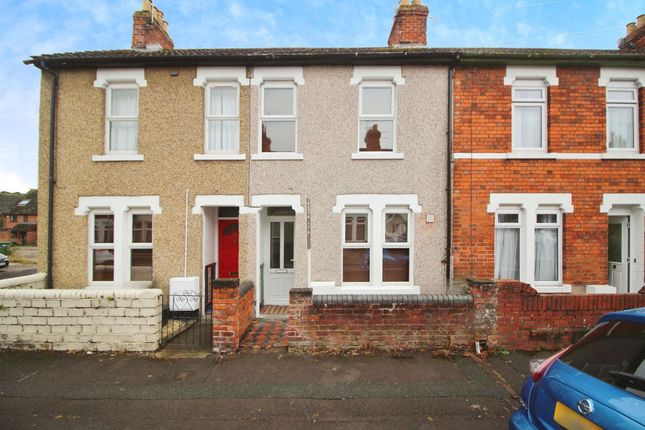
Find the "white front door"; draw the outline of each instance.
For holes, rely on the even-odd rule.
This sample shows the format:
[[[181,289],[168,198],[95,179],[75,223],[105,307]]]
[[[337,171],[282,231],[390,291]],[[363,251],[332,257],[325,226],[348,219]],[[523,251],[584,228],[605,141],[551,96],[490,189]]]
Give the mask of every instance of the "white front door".
[[[289,305],[289,290],[294,287],[294,238],[295,216],[267,216],[267,221],[265,225],[264,256],[264,286],[263,299],[265,305]]]
[[[617,289],[617,293],[626,293],[629,291],[630,269],[629,222],[629,216],[609,216],[608,246],[608,274],[609,284]]]

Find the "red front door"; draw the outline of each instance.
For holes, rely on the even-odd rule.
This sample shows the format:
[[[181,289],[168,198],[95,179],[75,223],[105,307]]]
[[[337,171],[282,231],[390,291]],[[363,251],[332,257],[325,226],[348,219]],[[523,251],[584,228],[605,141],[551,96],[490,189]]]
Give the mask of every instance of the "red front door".
[[[238,268],[239,250],[238,244],[239,236],[239,225],[238,220],[232,220],[225,219],[219,220],[218,231],[218,253],[219,257],[218,270],[218,278],[239,278]]]

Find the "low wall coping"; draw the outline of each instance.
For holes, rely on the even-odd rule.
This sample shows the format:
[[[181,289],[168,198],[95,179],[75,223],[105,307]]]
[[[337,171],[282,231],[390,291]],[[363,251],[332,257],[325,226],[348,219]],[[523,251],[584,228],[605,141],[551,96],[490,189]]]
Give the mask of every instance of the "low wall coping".
[[[161,289],[49,289],[45,290],[41,289],[5,289],[0,291],[0,299],[5,298],[40,299],[79,299],[83,298],[98,299],[109,297],[121,299],[134,299],[157,298],[162,295]]]
[[[467,283],[470,285],[485,285],[496,284],[496,281],[489,279],[482,279],[466,278]]]
[[[41,272],[34,274],[1,280],[0,281],[0,289],[10,288],[14,286],[34,283],[42,281],[46,279],[46,273]]]
[[[239,279],[235,278],[219,278],[214,280],[213,284],[213,288],[215,289],[232,288],[237,288],[240,284]]]
[[[246,294],[254,289],[254,284],[253,282],[249,280],[244,280],[240,285],[239,297],[242,297],[246,295]]]
[[[395,304],[410,305],[426,305],[430,304],[437,305],[469,305],[473,303],[473,297],[470,295],[444,294],[418,295],[388,295],[366,294],[358,294],[354,295],[317,295],[313,296],[313,305],[343,305],[366,304],[391,305]]]

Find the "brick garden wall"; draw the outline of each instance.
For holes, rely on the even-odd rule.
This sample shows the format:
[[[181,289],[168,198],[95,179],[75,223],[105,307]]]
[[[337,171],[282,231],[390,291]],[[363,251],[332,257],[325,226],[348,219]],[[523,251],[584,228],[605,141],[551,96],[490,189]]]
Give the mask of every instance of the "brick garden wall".
[[[226,280],[220,279],[215,281],[213,292],[213,307],[212,314],[213,324],[212,343],[214,352],[234,352],[238,349],[241,339],[249,328],[254,319],[255,288],[252,282],[244,281],[241,285],[238,280]]]
[[[369,349],[386,350],[429,349],[473,349],[475,341],[485,341],[490,349],[499,347],[521,350],[558,349],[570,343],[594,325],[602,314],[613,311],[645,306],[645,294],[617,295],[541,295],[529,286],[519,282],[470,282],[470,295],[386,296],[312,296],[312,289],[292,289],[290,293],[289,318],[286,335],[291,349],[314,351],[321,350],[352,350]]]
[[[553,160],[455,159],[453,169],[453,247],[454,277],[460,279],[471,277],[488,279],[494,276],[494,215],[486,212],[491,193],[571,193],[574,212],[564,216],[563,233],[563,282],[569,284],[608,284],[607,263],[608,215],[599,211],[604,193],[642,193],[645,189],[644,160]],[[454,131],[453,152],[458,153],[511,153],[511,86],[504,86],[505,67],[460,67],[455,71],[454,104]],[[548,88],[548,152],[606,153],[605,132],[605,87],[598,87],[599,68],[556,67],[560,85]],[[645,137],[645,112],[643,108],[643,96],[645,89],[641,89],[640,134]],[[645,152],[645,145],[641,144],[640,153]]]
[[[161,336],[161,290],[156,289],[136,290],[76,290],[2,289],[0,293],[0,349],[75,351],[153,351],[158,349]]]

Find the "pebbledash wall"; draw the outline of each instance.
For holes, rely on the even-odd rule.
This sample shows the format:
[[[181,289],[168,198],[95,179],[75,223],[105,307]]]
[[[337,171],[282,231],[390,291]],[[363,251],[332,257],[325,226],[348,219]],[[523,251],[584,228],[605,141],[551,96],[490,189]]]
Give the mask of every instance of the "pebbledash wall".
[[[470,294],[458,295],[382,296],[377,295],[351,296],[313,296],[311,289],[291,289],[287,335],[290,348],[310,351],[366,349],[389,350],[424,349],[473,349],[475,341],[484,342],[490,351],[499,347],[521,350],[558,349],[569,344],[595,325],[601,315],[608,312],[645,306],[645,288],[638,294],[581,295],[561,294],[539,294],[528,285],[519,282],[469,281]]]
[[[582,159],[586,156],[606,154],[606,88],[599,85],[600,67],[553,67],[560,83],[548,86],[547,105],[547,152],[542,159],[504,159],[503,155],[512,153],[511,85],[504,85],[506,68],[497,66],[462,67],[455,70],[454,91],[453,244],[454,278],[461,279],[468,277],[491,278],[494,274],[494,214],[486,211],[492,193],[571,193],[574,212],[564,214],[563,237],[563,284],[606,285],[608,281],[607,264],[608,214],[601,212],[604,194],[636,194],[645,192],[645,159]],[[640,154],[645,154],[645,88],[639,89]],[[552,153],[560,153],[577,159],[547,159]],[[635,293],[645,282],[641,283],[633,288]],[[636,69],[635,75],[642,75],[642,69]]]
[[[80,198],[98,196],[158,196],[161,212],[153,215],[153,287],[167,290],[169,279],[183,274],[185,192],[188,188],[191,209],[198,195],[243,195],[247,193],[248,160],[195,160],[195,154],[204,154],[204,87],[194,85],[198,67],[148,67],[143,70],[147,86],[139,88],[139,112],[138,151],[144,158],[140,161],[93,161],[93,157],[105,154],[105,89],[94,87],[98,69],[60,70],[56,151],[55,156],[56,183],[54,193],[53,286],[62,289],[85,288],[88,284],[88,216],[74,215]],[[51,96],[51,77],[44,72],[41,81],[39,136],[39,190],[44,197],[48,193],[49,145],[49,127]],[[188,276],[199,276],[203,273],[202,246],[204,235],[203,216],[188,215]],[[45,271],[47,267],[47,197],[39,200],[39,270]],[[248,86],[240,86],[240,153],[246,153],[248,146]],[[240,243],[240,261],[244,261],[247,245]],[[240,278],[245,279],[244,266],[240,266]],[[242,224],[240,238],[247,237]]]
[[[0,289],[0,349],[75,351],[153,351],[159,348],[161,337],[161,289],[135,290],[77,290],[11,289]]]

